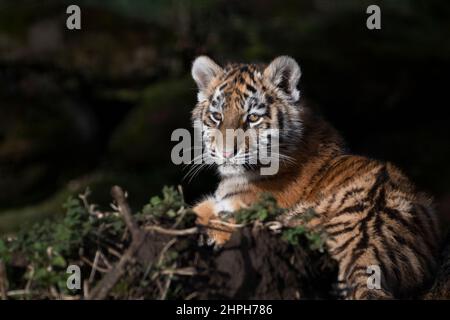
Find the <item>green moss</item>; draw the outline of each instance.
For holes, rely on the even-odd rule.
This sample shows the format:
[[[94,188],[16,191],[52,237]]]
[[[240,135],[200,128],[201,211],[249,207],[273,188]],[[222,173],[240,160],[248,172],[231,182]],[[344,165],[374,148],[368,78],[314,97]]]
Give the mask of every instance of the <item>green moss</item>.
[[[156,164],[160,167],[163,162],[167,164],[170,159],[170,152],[167,152],[173,130],[179,128],[190,128],[190,111],[195,104],[195,88],[192,80],[188,78],[182,78],[159,83],[148,87],[141,92],[138,106],[131,111],[127,116],[111,138],[109,150],[114,163],[124,167],[130,165],[147,167],[152,164]]]
[[[44,219],[52,217],[61,212],[61,205],[71,192],[66,188],[58,192],[48,199],[38,204],[16,209],[11,209],[0,212],[0,234],[10,233],[11,232],[30,225]]]

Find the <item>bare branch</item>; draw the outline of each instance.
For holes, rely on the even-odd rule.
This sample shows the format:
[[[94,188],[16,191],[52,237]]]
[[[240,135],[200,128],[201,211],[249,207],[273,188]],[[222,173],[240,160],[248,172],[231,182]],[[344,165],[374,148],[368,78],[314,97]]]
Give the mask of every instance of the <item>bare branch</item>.
[[[111,290],[116,284],[126,271],[126,267],[132,260],[144,241],[145,237],[145,232],[140,229],[133,217],[129,206],[126,200],[126,197],[122,189],[118,186],[114,186],[111,192],[113,197],[117,203],[119,212],[132,236],[132,241],[129,247],[121,257],[119,261],[110,272],[107,273],[102,280],[98,283],[96,287],[92,289],[87,299],[92,299],[101,300],[106,298]]]
[[[2,299],[3,300],[7,300],[7,292],[9,284],[8,285],[8,280],[6,272],[6,267],[4,262],[0,258],[0,296]]]
[[[157,226],[154,225],[144,226],[144,230],[149,231],[154,231],[163,234],[177,236],[190,235],[199,233],[199,229],[196,227],[194,227],[186,229],[179,230],[173,229],[167,229]]]
[[[126,199],[126,197],[122,189],[118,186],[114,186],[111,191],[112,195],[116,202],[118,206],[118,210],[124,220],[127,227],[130,231],[132,235],[133,239],[138,237],[138,235],[140,232],[139,228],[131,213],[131,210]]]

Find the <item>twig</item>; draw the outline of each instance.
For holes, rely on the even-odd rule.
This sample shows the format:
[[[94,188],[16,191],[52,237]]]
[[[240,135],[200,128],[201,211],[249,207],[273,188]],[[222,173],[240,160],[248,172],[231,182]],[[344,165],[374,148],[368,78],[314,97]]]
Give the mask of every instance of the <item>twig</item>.
[[[130,208],[126,200],[126,196],[120,187],[114,186],[111,192],[116,203],[115,207],[123,219],[127,228],[131,234],[131,243],[129,247],[121,257],[112,270],[108,272],[95,288],[93,288],[88,296],[88,299],[105,299],[108,295],[110,291],[115,285],[126,271],[126,265],[132,261],[140,248],[146,237],[146,232],[157,232],[163,234],[177,236],[187,235],[199,233],[199,228],[195,227],[183,230],[167,229],[157,226],[147,226],[143,229],[140,228],[132,215]],[[192,270],[181,269],[177,270],[174,265],[171,269],[165,271],[168,277],[164,285],[160,287],[161,293],[160,299],[165,299],[171,283],[173,275],[177,273],[187,275],[193,274]],[[159,256],[159,260],[158,264],[161,264],[165,253],[176,241],[176,239],[171,239],[162,250]],[[97,270],[100,267],[96,266]]]
[[[64,300],[68,300],[70,301],[75,300],[79,300],[80,298],[80,296],[78,295],[73,295],[75,296],[69,295],[61,295],[61,299]]]
[[[166,269],[161,271],[160,273],[164,275],[171,275],[169,274],[175,275],[179,275],[192,276],[197,274],[197,270],[195,268],[191,267],[185,267],[187,268],[170,269]]]
[[[264,226],[272,231],[278,231],[282,229],[283,227],[282,223],[278,221],[270,221],[266,223],[265,222]]]
[[[158,262],[158,266],[161,265],[165,254],[172,245],[176,242],[176,238],[173,238],[166,244],[165,245],[161,251],[159,257]]]
[[[120,259],[122,256],[118,251],[109,246],[108,245],[107,250],[108,252],[116,257]]]
[[[9,284],[8,285],[8,280],[7,276],[5,263],[0,258],[0,295],[2,299],[3,300],[7,300],[7,292]]]
[[[178,210],[179,214],[181,211],[181,213],[172,226],[172,229],[176,229],[176,228],[181,222],[184,218],[187,212],[185,209],[184,205],[182,205],[180,209]],[[178,190],[180,194],[184,204],[184,195],[183,190],[181,185],[178,185]]]
[[[35,270],[33,265],[29,265],[28,268],[30,268],[30,273],[29,278],[27,282],[25,287],[25,291],[29,291],[31,286],[32,281],[33,281]]]
[[[176,228],[183,220],[187,212],[187,209],[186,211],[183,205],[178,211],[178,213],[181,213],[178,217],[175,222],[171,227],[172,229],[176,229]]]
[[[15,296],[30,295],[32,294],[32,292],[28,290],[12,290],[7,292],[7,296],[11,297]]]
[[[200,294],[196,291],[189,294],[189,295],[184,298],[184,300],[191,300],[199,295]]]
[[[110,291],[115,285],[125,272],[125,268],[127,264],[131,261],[136,253],[142,244],[144,237],[133,241],[130,246],[119,261],[115,266],[114,269],[107,273],[103,279],[99,283],[96,287],[92,289],[90,294],[88,298],[91,299],[100,300],[105,299]]]
[[[132,215],[123,190],[117,186],[113,186],[111,193],[118,206],[117,208],[132,236],[132,241],[129,247],[116,264],[114,268],[109,272],[105,276],[97,285],[96,287],[92,289],[88,298],[91,299],[101,300],[106,298],[111,290],[116,284],[125,272],[127,264],[132,261],[134,256],[141,246],[145,238],[145,231],[140,230]]]
[[[94,263],[87,259],[86,257],[82,256],[79,258],[84,262],[86,263],[94,269]],[[103,268],[97,265],[96,267],[95,265],[95,269],[100,272],[102,273],[106,273],[110,271],[109,269]]]
[[[83,298],[85,299],[89,297],[90,293],[90,286],[88,282],[88,281],[84,280],[86,281],[83,281]]]
[[[92,283],[94,279],[96,271],[98,266],[98,262],[100,254],[100,252],[101,251],[97,250],[95,255],[93,264],[91,270],[91,272],[89,278],[89,283]]]
[[[100,251],[100,257],[102,260],[105,266],[109,269],[113,268],[112,267],[111,263],[109,261],[105,255]]]
[[[176,238],[172,238],[169,242],[168,241],[162,249],[159,255],[158,260],[156,264],[158,267],[161,266],[164,258],[164,256],[170,247],[176,242]],[[159,275],[161,273],[156,273],[152,276],[151,280],[155,280]],[[151,266],[152,265],[149,265],[149,269]]]
[[[211,223],[215,223],[219,224],[232,228],[241,228],[245,227],[245,224],[238,224],[230,223],[222,220],[216,219],[210,220]]]
[[[51,285],[53,286],[50,286],[50,293],[53,297],[54,299],[59,300],[60,300],[60,295],[55,286]]]
[[[86,191],[82,194],[80,194],[77,196],[81,199],[86,210],[89,214],[95,216],[99,218],[102,218],[107,213],[103,213],[96,210],[96,205],[92,204],[89,204],[88,197],[90,196],[91,192],[90,188],[88,187],[84,190]]]
[[[113,197],[116,201],[118,206],[118,210],[131,234],[133,239],[138,238],[140,233],[139,227],[138,226],[131,213],[131,210],[126,200],[125,194],[122,189],[118,186],[114,186],[111,191]]]
[[[168,235],[179,236],[195,234],[199,233],[199,228],[195,227],[180,230],[163,228],[155,225],[144,226],[144,230],[149,231],[154,231],[159,233]]]
[[[171,281],[172,283],[173,273],[169,273],[163,290],[159,299],[161,300],[165,300],[167,296],[168,291],[170,287]],[[173,266],[174,269],[176,267],[176,263],[174,263]]]

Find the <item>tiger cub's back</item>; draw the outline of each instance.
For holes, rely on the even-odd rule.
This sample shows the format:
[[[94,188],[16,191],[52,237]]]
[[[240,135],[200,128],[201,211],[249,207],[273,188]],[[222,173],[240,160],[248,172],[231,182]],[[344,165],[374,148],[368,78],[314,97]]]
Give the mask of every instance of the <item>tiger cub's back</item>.
[[[311,226],[324,226],[329,236],[328,244],[330,253],[339,263],[339,280],[341,287],[346,289],[348,298],[393,297],[410,297],[429,281],[435,269],[441,234],[439,227],[438,217],[434,211],[431,199],[425,195],[417,192],[405,176],[394,166],[362,157],[343,155],[318,168],[316,174],[312,176],[304,187],[302,198],[310,201],[301,201],[287,216],[287,221],[296,221],[291,218],[311,207],[315,210],[319,218],[311,220]],[[368,269],[380,268],[381,290],[368,289]]]

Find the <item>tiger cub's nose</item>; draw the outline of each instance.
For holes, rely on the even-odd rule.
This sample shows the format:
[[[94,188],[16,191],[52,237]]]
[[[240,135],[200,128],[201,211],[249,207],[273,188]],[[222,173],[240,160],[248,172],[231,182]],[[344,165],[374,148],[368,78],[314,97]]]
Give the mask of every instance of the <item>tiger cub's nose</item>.
[[[234,152],[228,151],[223,151],[223,157],[225,158],[229,158],[233,156]]]

